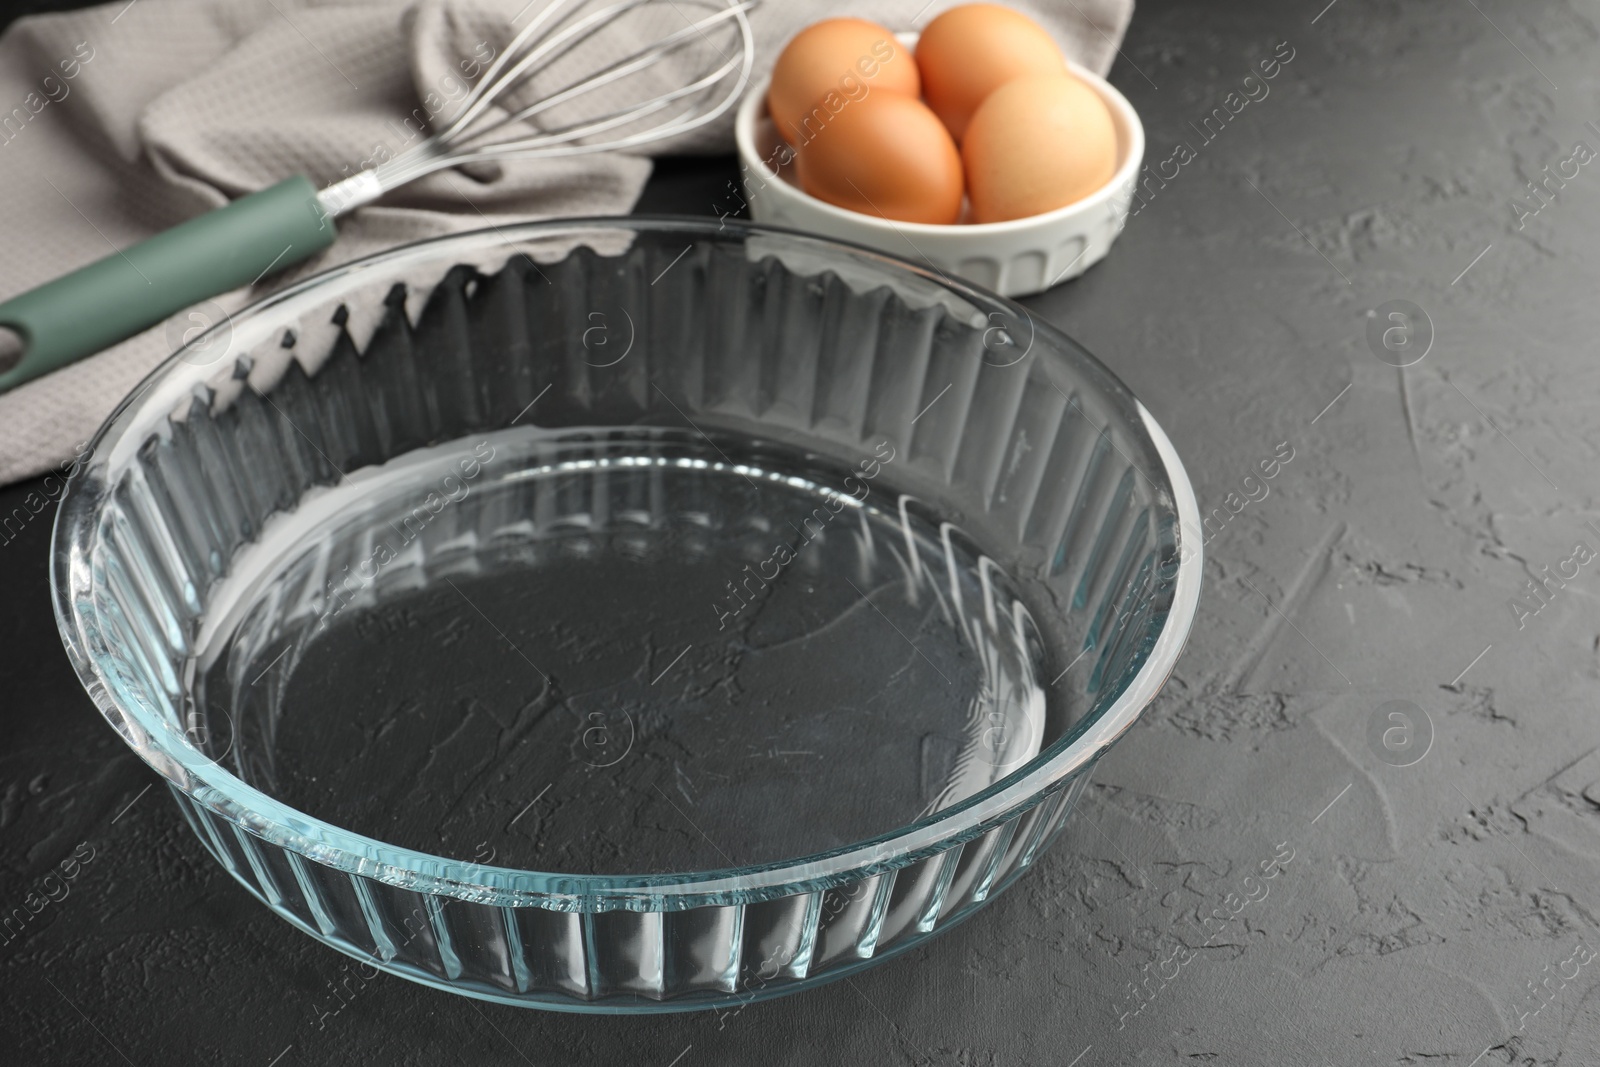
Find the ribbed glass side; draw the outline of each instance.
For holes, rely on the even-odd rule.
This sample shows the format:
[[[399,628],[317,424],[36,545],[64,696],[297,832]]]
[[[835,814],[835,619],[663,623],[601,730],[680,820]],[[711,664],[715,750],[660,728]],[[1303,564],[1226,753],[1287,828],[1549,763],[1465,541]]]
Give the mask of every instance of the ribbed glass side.
[[[351,859],[336,830],[260,816],[203,779],[204,760],[293,807],[296,675],[341,613],[382,621],[384,605],[551,560],[580,560],[596,546],[648,560],[663,529],[680,561],[759,550],[772,525],[760,508],[729,511],[727,491],[686,487],[681,471],[711,469],[760,493],[881,467],[877,512],[852,514],[851,536],[894,564],[911,606],[948,628],[950,646],[1007,680],[973,702],[990,716],[963,739],[922,746],[923,817],[990,787],[1094,721],[1143,668],[1171,607],[1179,534],[1170,485],[1131,399],[1097,368],[1076,365],[1020,311],[955,294],[929,280],[775,235],[669,230],[486,242],[467,263],[344,275],[322,303],[304,296],[239,327],[228,359],[140,401],[123,444],[100,460],[101,491],[83,588],[74,593],[114,723],[169,779],[194,832],[243,885],[306,932],[399,974],[482,996],[580,1010],[697,1006],[771,995],[842,974],[909,947],[972,912],[1032,865],[1065,823],[1092,763],[935,847],[881,851],[870,866],[688,899],[663,875],[660,890],[601,891],[574,872],[569,893],[546,891],[551,875],[506,893],[479,885],[475,862],[416,859],[403,841],[380,862]],[[724,847],[688,815],[703,781],[686,771],[650,816],[679,842],[657,870],[706,870],[692,850]],[[401,507],[388,520],[279,551],[284,529],[334,530],[370,486],[392,486]],[[955,652],[928,657],[926,628],[902,668],[960,678]],[[577,788],[561,783],[522,825],[537,833]],[[629,739],[657,761],[647,710],[628,715]],[[669,670],[670,650],[650,659],[640,684],[654,701]],[[253,559],[276,550],[272,581],[240,589]],[[371,581],[349,582],[398,536],[403,546]],[[840,568],[821,548],[798,571],[821,576]],[[539,669],[503,618],[494,631]],[[442,455],[472,502],[437,477]],[[531,725],[506,713],[496,722],[514,739]],[[541,870],[533,854],[482,862]],[[728,842],[744,862],[762,843]],[[579,752],[589,768],[609,769],[602,755]],[[203,763],[172,759],[177,744]]]
[[[214,814],[178,789],[171,790],[199,839],[245,888],[304,930],[344,951],[402,975],[498,999],[582,1010],[624,1010],[690,1008],[768,997],[857,969],[866,962],[904,950],[960,920],[1020,875],[1062,827],[1091,772],[1086,771],[981,836],[907,865],[820,891],[793,894],[755,903],[705,906],[677,911],[570,912],[531,906],[497,906],[409,890],[338,870],[263,840]]]

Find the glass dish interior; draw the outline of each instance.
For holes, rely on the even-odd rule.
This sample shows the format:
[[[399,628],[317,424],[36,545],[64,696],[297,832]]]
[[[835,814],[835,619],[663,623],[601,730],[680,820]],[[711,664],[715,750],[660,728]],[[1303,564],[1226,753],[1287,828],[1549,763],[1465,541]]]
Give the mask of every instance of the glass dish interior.
[[[1166,677],[1189,626],[1199,582],[1193,497],[1171,448],[1135,399],[1089,355],[1018,307],[865,251],[757,228],[632,220],[539,225],[428,242],[339,269],[269,300],[176,355],[110,421],[62,511],[55,573],[62,634],[92,696],[132,746],[181,791],[196,829],[254,892],[305,898],[304,926],[328,935],[336,905],[313,906],[312,865],[356,875],[355,907],[369,927],[381,902],[363,882],[487,903],[575,912],[660,911],[785,898],[902,868],[987,833],[1073,781],[1130,723]],[[1032,844],[988,868],[989,880],[1019,871],[1044,842]],[[506,964],[507,989],[536,985]],[[874,941],[894,901],[885,885]]]

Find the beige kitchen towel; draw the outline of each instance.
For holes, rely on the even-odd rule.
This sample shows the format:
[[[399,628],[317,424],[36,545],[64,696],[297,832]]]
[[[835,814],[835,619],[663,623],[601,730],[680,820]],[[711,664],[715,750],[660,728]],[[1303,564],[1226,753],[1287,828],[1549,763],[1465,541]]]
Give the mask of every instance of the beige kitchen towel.
[[[0,297],[8,297],[298,172],[323,187],[401,151],[443,118],[543,0],[427,0],[409,6],[388,0],[120,0],[106,6],[18,20],[0,40]],[[426,237],[544,217],[627,213],[652,169],[647,156],[615,154],[442,171],[340,220],[337,245],[304,264],[218,298],[215,305],[230,313],[295,279],[365,254]],[[87,359],[0,395],[0,485],[39,474],[68,461],[119,401],[213,311],[190,311]],[[795,31],[821,18],[844,14],[876,20],[897,31],[918,28],[957,0],[857,0],[851,4],[766,0],[751,12],[760,75]],[[1134,0],[1039,0],[1014,4],[1045,24],[1077,61],[1102,73],[1109,68],[1132,12]],[[697,133],[650,147],[651,154],[732,151],[731,115]],[[597,62],[664,26],[643,18],[618,27],[601,49],[582,58]],[[677,19],[705,8],[684,0],[661,4],[655,13]]]

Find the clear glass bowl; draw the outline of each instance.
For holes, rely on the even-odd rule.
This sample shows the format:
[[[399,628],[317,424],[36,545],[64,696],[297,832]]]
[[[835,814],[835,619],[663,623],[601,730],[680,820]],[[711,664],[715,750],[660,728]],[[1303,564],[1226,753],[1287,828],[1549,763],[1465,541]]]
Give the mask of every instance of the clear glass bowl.
[[[1149,414],[1099,362],[1019,306],[890,257],[797,234],[726,223],[633,219],[535,224],[420,243],[323,273],[243,312],[173,355],[110,419],[66,496],[55,532],[53,584],[62,639],[89,694],[130,746],[166,779],[198,838],[248,890],[303,931],[375,967],[444,989],[509,1003],[578,1011],[659,1011],[723,1005],[795,991],[875,964],[962,920],[1023,873],[1061,830],[1094,765],[1153,698],[1177,659],[1197,607],[1201,569],[1196,502],[1179,460]]]

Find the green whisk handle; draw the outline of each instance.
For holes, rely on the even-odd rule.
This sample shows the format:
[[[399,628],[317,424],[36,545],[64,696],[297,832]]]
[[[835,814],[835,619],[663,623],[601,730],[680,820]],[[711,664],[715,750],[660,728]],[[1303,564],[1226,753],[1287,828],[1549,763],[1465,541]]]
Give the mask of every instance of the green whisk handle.
[[[0,393],[121,341],[200,301],[254,281],[271,271],[296,263],[329,246],[337,236],[333,222],[318,202],[316,186],[305,176],[294,176],[0,303],[0,366],[5,365],[4,346],[21,344],[21,359],[0,377]]]

